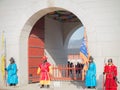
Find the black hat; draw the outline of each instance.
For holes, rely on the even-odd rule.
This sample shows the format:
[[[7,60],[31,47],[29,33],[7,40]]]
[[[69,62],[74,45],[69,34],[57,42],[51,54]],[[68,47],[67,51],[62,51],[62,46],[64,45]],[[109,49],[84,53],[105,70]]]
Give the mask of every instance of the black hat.
[[[11,57],[10,60],[11,63],[15,63],[15,61],[13,57]]]
[[[111,58],[107,60],[109,61],[107,62],[112,62],[112,58]]]
[[[11,56],[10,61],[14,61],[14,58],[12,57]]]
[[[89,60],[93,60],[94,59],[91,55],[89,58]]]

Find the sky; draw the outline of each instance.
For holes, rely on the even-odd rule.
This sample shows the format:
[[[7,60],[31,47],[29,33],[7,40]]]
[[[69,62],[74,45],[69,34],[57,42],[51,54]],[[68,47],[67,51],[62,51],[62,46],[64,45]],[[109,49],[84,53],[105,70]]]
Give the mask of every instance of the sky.
[[[71,37],[70,40],[78,40],[82,39],[84,30],[84,27],[81,27],[75,31]]]
[[[68,44],[68,48],[79,48],[81,44],[81,39],[83,38],[84,32],[84,27],[81,27],[77,29],[73,34],[70,39]]]

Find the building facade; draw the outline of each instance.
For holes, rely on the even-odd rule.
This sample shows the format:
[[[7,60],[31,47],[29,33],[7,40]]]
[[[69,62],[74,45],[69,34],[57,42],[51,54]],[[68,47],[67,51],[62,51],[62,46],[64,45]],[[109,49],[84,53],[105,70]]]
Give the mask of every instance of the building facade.
[[[93,56],[97,66],[97,75],[98,87],[101,87],[102,79],[102,75],[105,58],[113,58],[113,62],[118,66],[118,71],[120,71],[120,36],[119,38],[120,32],[120,0],[63,0],[65,1],[59,0],[6,0],[1,0],[0,3],[0,13],[1,11],[0,18],[0,33],[5,30],[6,44],[6,56],[7,64],[9,63],[9,59],[10,57],[14,57],[18,66],[18,70],[19,82],[20,85],[24,84],[28,84],[29,80],[28,78],[29,76],[29,66],[28,68],[29,62],[29,45],[28,41],[34,26],[38,20],[39,21],[43,16],[44,18],[44,54],[48,56],[49,60],[52,64],[62,64],[67,63],[67,48],[68,42],[71,36],[76,30],[78,28],[82,26],[86,28],[88,39],[88,45],[90,53]],[[51,18],[46,17],[47,14],[55,11],[59,11],[60,10],[73,13],[79,20],[79,22],[65,22],[63,23],[55,20]],[[2,79],[0,79],[0,82],[2,82]]]

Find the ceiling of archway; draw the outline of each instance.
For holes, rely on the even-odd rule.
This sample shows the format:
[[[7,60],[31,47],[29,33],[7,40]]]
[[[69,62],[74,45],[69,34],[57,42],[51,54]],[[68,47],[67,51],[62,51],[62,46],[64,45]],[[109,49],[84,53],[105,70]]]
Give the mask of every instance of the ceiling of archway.
[[[80,22],[80,20],[72,13],[67,11],[63,11],[59,10],[60,11],[55,11],[47,14],[47,16],[58,21],[63,22]]]

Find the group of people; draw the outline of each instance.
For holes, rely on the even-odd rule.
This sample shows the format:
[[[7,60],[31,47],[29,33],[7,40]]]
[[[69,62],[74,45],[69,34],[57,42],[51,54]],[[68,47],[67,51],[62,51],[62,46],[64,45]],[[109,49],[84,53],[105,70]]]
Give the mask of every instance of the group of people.
[[[82,74],[82,70],[84,65],[85,64],[79,63],[78,61],[76,65],[73,64],[73,62],[68,61],[68,76],[72,76],[73,77],[74,76],[74,72],[77,73],[75,74],[76,75],[76,78],[80,78]],[[75,70],[75,71],[74,71]]]
[[[113,60],[112,59],[108,59],[108,64],[105,64],[103,74],[104,77],[105,75],[104,86],[102,87],[105,87],[105,90],[117,90],[117,67],[113,64]],[[48,57],[44,56],[40,59],[42,60],[42,64],[41,62],[38,67],[37,74],[40,74],[40,86],[41,84],[40,88],[44,88],[45,87],[49,88],[50,86],[50,79],[52,70],[51,65],[47,60],[47,58]],[[85,79],[85,86],[88,88],[96,88],[97,84],[96,77],[96,65],[94,61],[92,60],[94,59],[91,55],[89,59],[89,64],[88,68],[86,72]],[[16,84],[18,84],[17,68],[17,64],[16,66],[15,61],[13,57],[10,59],[10,63],[7,68],[4,69],[6,70],[8,75],[7,82],[10,86],[16,86]],[[76,73],[78,72],[77,70]],[[78,65],[79,67],[79,64]]]
[[[38,67],[37,74],[40,74],[40,81],[41,87],[39,88],[42,88],[46,86],[48,89],[50,86],[50,76],[52,68],[51,70],[51,65],[48,61],[47,63],[47,57],[45,56],[44,55],[41,59],[42,63],[40,63]],[[18,83],[18,79],[17,70],[18,72],[17,66],[13,57],[10,58],[10,64],[6,67],[8,68],[5,68],[6,73],[7,71],[7,84],[10,86],[16,86]]]
[[[109,59],[108,60],[108,64],[105,64],[103,74],[103,90],[117,90],[117,83],[119,83],[117,79],[117,67],[113,64],[113,60],[111,58]],[[94,57],[90,56],[89,61],[89,66],[87,71],[86,72],[85,82],[85,86],[88,88],[95,88],[97,86],[96,77],[96,66],[93,60],[93,58]],[[105,76],[105,81],[104,79]]]

